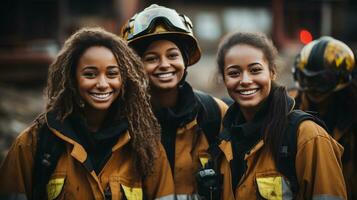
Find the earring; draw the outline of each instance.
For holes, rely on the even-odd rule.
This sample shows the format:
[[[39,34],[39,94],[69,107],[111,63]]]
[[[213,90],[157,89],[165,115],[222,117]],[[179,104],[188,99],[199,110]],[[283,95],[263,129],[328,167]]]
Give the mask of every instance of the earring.
[[[79,106],[80,108],[84,108],[85,106],[85,105],[84,101],[80,99],[79,102]]]

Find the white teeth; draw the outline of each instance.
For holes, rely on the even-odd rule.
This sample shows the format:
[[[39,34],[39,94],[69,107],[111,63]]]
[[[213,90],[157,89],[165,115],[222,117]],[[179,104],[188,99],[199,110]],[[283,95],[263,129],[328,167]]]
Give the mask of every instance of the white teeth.
[[[166,78],[174,75],[174,73],[172,72],[168,73],[164,73],[155,75],[160,78]]]
[[[251,90],[239,91],[240,94],[245,95],[249,95],[254,93],[257,92],[257,89],[253,89],[255,90]]]
[[[104,99],[108,98],[111,94],[112,93],[92,93],[91,95],[95,98],[100,99]]]

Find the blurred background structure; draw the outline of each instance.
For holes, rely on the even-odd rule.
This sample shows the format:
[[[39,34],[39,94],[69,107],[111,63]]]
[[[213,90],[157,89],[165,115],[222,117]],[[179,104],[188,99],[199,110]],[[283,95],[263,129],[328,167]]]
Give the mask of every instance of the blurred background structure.
[[[278,66],[280,73],[278,81],[289,89],[295,88],[291,73],[291,67],[295,56],[304,44],[323,35],[329,35],[345,42],[355,51],[357,46],[357,1],[351,0],[227,0],[223,1],[215,0],[164,0],[160,1],[146,0],[1,0],[0,5],[0,115],[0,161],[6,153],[12,141],[44,108],[44,102],[42,92],[46,79],[47,68],[54,58],[66,38],[80,27],[89,26],[100,26],[111,32],[118,34],[123,23],[136,12],[153,3],[174,8],[190,17],[194,25],[194,31],[203,52],[201,60],[189,69],[188,81],[195,87],[219,97],[227,96],[222,81],[216,72],[215,54],[220,38],[227,33],[233,31],[257,31],[264,32],[272,38],[280,53]]]

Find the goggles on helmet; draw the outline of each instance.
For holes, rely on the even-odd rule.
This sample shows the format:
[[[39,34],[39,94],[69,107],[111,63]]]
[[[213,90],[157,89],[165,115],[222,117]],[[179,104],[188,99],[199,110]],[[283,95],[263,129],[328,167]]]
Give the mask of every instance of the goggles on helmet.
[[[139,36],[152,32],[157,22],[163,22],[169,29],[173,29],[175,31],[183,32],[188,33],[192,33],[192,23],[189,18],[184,15],[178,13],[174,10],[169,8],[163,7],[156,5],[152,5],[143,11],[137,14],[131,19],[129,21],[128,27],[126,27],[124,31],[124,35],[126,31],[127,38],[125,38],[129,41]]]
[[[351,76],[347,74],[347,76],[342,74],[339,74],[334,71],[329,69],[317,72],[308,72],[307,70],[303,70],[297,69],[297,71],[293,74],[295,75],[295,79],[299,82],[300,89],[304,91],[312,91],[320,93],[326,93],[335,90],[339,84],[347,83],[351,80]],[[348,80],[342,80],[344,79],[350,79]]]

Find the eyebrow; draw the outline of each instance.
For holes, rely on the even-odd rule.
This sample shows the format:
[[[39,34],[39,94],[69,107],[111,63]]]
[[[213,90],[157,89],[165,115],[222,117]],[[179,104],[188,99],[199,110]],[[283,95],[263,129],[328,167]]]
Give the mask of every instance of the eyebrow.
[[[179,51],[181,50],[177,47],[172,47],[168,49],[167,48],[166,53],[167,51],[171,51],[175,50]],[[156,52],[152,51],[148,51],[144,53],[143,56],[150,54],[158,54]]]
[[[248,66],[248,68],[250,68],[258,64],[258,65],[262,66],[262,64],[258,62],[253,62],[255,63],[250,63]],[[233,67],[243,68],[239,65],[232,64],[234,65],[230,65],[226,67],[227,69]]]
[[[83,71],[89,69],[97,69],[97,67],[89,65],[88,66],[84,66],[81,71]]]
[[[170,48],[166,51],[179,50],[179,51],[181,50],[177,47],[173,47],[171,48]]]
[[[90,65],[88,66],[84,66],[82,70],[80,71],[89,70],[97,70],[97,67],[95,66]],[[117,68],[119,69],[119,66],[115,65],[110,65],[106,67],[110,69]]]
[[[119,70],[119,66],[117,65],[110,65],[108,66],[106,67],[111,69],[114,68],[118,68]]]

